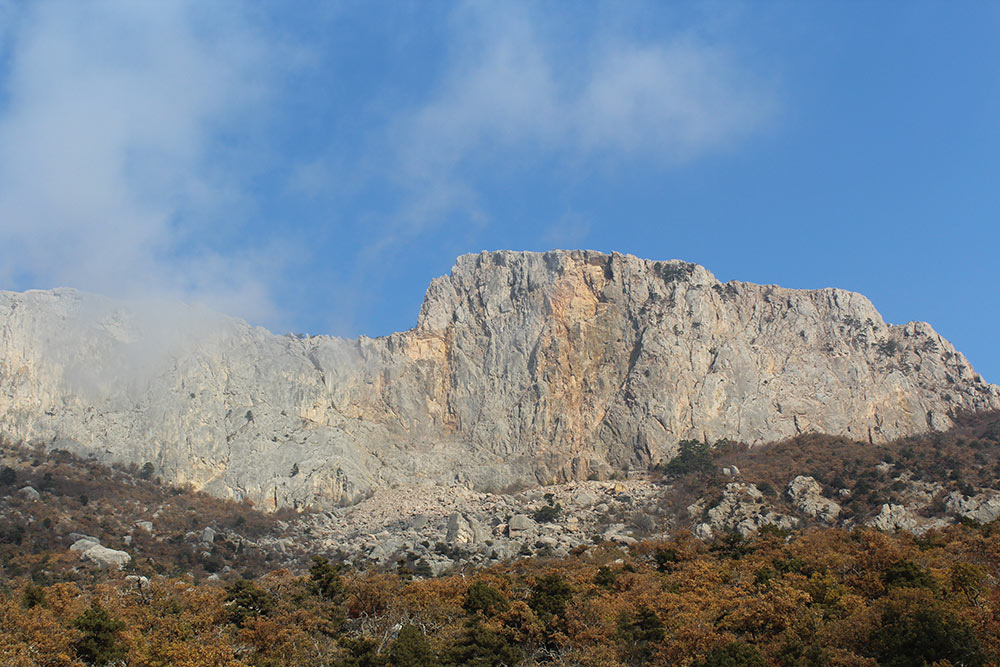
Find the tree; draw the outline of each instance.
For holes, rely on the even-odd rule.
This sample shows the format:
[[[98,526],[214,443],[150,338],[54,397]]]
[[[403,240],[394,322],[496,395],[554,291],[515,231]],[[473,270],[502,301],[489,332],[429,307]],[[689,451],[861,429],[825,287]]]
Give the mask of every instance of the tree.
[[[983,653],[971,627],[944,610],[927,594],[918,598],[906,599],[902,598],[891,601],[882,614],[880,627],[872,635],[868,643],[879,664],[891,667],[920,667],[938,662],[949,661],[953,664],[974,667],[985,663]]]
[[[518,664],[524,659],[524,655],[520,648],[501,635],[485,627],[477,620],[468,626],[461,638],[451,650],[449,657],[452,664],[473,667],[495,667],[510,666]]]
[[[656,646],[665,639],[665,631],[664,626],[658,615],[647,607],[641,606],[633,616],[623,612],[618,619],[618,637],[625,645],[625,654],[629,664],[641,665],[650,664],[656,651]]]
[[[15,484],[17,479],[17,474],[15,470],[8,466],[4,466],[0,471],[0,485],[5,486],[9,486]]]
[[[425,635],[415,626],[410,623],[402,627],[390,652],[390,664],[396,667],[435,667],[440,664],[435,655]]]
[[[768,667],[768,664],[757,648],[740,641],[734,641],[711,650],[704,659],[695,663],[695,667]]]
[[[41,605],[45,603],[45,593],[43,587],[30,583],[24,588],[22,595],[22,606],[27,609],[30,609],[38,605]]]
[[[339,604],[343,602],[345,588],[340,574],[341,566],[332,564],[328,559],[317,555],[312,558],[314,564],[310,567],[310,579],[314,589],[320,596],[329,601]]]
[[[469,614],[481,613],[485,616],[490,616],[507,611],[509,604],[505,597],[495,588],[484,582],[474,582],[468,589],[463,607]]]
[[[936,589],[936,583],[932,576],[922,567],[910,560],[901,560],[890,564],[884,571],[884,580],[887,587],[916,588]]]
[[[543,621],[548,622],[552,617],[564,615],[567,602],[572,598],[573,590],[560,574],[553,572],[536,580],[532,588],[532,592],[528,602],[529,606]]]
[[[142,480],[147,480],[151,479],[155,471],[154,465],[150,462],[146,462],[142,467],[139,476]]]
[[[240,579],[227,587],[226,603],[229,608],[229,620],[238,627],[243,627],[249,619],[258,616],[267,615],[274,608],[274,600],[270,594],[256,586],[250,579]]]
[[[693,473],[704,473],[711,472],[713,465],[710,450],[708,443],[692,440],[684,440],[679,443],[679,452],[664,468],[664,472],[671,477],[679,477]]]
[[[118,633],[125,627],[124,623],[111,617],[109,613],[100,605],[98,601],[94,600],[90,607],[74,620],[73,625],[82,633],[82,637],[76,642],[76,650],[78,657],[90,664],[97,665],[103,665],[121,659],[125,654],[125,649],[119,642]]]

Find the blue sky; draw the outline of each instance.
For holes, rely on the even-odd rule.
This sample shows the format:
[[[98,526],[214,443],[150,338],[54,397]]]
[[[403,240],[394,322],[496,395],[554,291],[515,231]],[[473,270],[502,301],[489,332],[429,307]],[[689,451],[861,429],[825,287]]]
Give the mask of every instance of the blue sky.
[[[1000,382],[998,257],[1000,230],[1000,5],[993,3],[660,3],[450,3],[440,2],[248,3],[0,2],[0,288],[17,290],[65,285],[131,298],[153,293],[200,301],[278,331],[379,335],[412,327],[428,281],[447,272],[458,254],[501,248],[532,250],[579,247],[701,263],[722,278],[803,288],[835,286],[864,292],[891,323],[926,320],[964,352],[987,379]]]

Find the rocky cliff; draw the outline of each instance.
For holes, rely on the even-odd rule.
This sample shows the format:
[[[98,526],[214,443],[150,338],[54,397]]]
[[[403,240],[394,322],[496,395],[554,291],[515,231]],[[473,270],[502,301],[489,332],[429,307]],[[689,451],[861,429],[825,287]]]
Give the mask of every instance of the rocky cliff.
[[[0,428],[8,437],[139,464],[149,461],[164,478],[272,507],[298,503],[321,505],[352,501],[375,489],[399,484],[456,482],[482,489],[600,477],[671,457],[680,439],[729,438],[758,443],[815,430],[875,443],[902,435],[948,427],[957,412],[1000,409],[1000,389],[981,380],[962,355],[926,324],[887,325],[865,296],[837,289],[795,290],[737,282],[721,283],[700,265],[584,251],[496,252],[459,257],[451,273],[430,283],[415,329],[379,339],[278,336],[238,320],[174,304],[128,305],[70,290],[0,294]]]

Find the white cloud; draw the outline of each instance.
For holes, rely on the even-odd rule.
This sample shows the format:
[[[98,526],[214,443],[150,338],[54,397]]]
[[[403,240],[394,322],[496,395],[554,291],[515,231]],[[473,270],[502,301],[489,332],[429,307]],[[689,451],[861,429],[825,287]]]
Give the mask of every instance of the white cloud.
[[[263,48],[234,5],[190,2],[47,2],[28,5],[6,31],[9,58],[0,76],[4,88],[0,110],[0,279],[6,285],[70,286],[122,296],[156,293],[203,301],[249,317],[266,317],[270,308],[263,280],[269,265],[258,260],[267,253],[214,252],[204,247],[205,226],[234,201],[233,188],[211,167],[218,128],[238,115],[248,113],[264,92],[267,73]]]
[[[455,42],[444,80],[421,107],[402,111],[389,137],[396,150],[396,178],[412,195],[400,217],[417,230],[457,208],[482,215],[470,173],[475,168],[505,170],[555,159],[569,165],[642,160],[661,167],[670,167],[734,145],[765,123],[774,110],[773,94],[754,74],[721,46],[703,42],[684,32],[656,41],[631,39],[625,34],[594,34],[578,40],[552,38],[548,19],[517,5],[505,2],[502,6],[470,5],[459,10],[454,25]]]

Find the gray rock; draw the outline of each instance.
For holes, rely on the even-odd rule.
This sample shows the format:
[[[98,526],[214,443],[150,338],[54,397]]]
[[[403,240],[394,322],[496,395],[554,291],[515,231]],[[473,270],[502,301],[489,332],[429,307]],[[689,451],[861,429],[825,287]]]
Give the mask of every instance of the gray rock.
[[[706,521],[713,532],[735,531],[744,537],[756,532],[767,524],[783,528],[793,528],[798,522],[795,518],[775,512],[767,506],[763,499],[763,495],[753,483],[732,482],[727,484],[722,498],[718,504],[706,511]]]
[[[584,250],[544,253],[494,252],[460,257],[449,275],[431,281],[414,329],[377,339],[279,336],[232,318],[177,304],[124,303],[67,289],[0,294],[0,430],[14,438],[121,462],[155,461],[164,479],[272,509],[295,504],[324,508],[359,500],[373,490],[416,481],[491,488],[605,477],[672,458],[680,440],[729,438],[755,444],[814,430],[877,443],[951,424],[950,413],[1000,409],[1000,389],[981,380],[962,355],[925,323],[887,325],[866,297],[839,289],[793,290],[737,282],[721,283],[703,267],[674,260],[661,262]]]
[[[468,544],[474,542],[476,537],[468,521],[459,513],[454,513],[449,516],[447,527],[446,541],[450,544]]]
[[[149,533],[153,533],[153,523],[150,521],[139,521],[134,524],[138,528],[144,530]]]
[[[73,551],[79,552],[81,560],[89,560],[103,568],[113,568],[122,569],[131,561],[131,557],[127,552],[111,549],[103,546],[99,543],[88,539],[82,539],[75,542],[69,549]]]
[[[17,491],[21,496],[30,501],[36,501],[40,499],[40,494],[37,490],[30,486],[26,486]]]
[[[813,477],[800,475],[792,479],[788,486],[787,493],[796,508],[808,516],[817,518],[828,523],[834,522],[841,511],[841,506],[832,500],[825,498],[822,494],[822,486]]]
[[[100,545],[100,541],[95,538],[81,536],[75,540],[73,544],[69,547],[71,551],[83,552],[95,546]]]
[[[216,532],[213,528],[209,527],[205,527],[202,531],[199,538],[199,542],[210,544],[214,542],[216,536]]]
[[[695,536],[706,541],[713,539],[714,533],[711,526],[707,523],[700,523],[696,525],[694,532]]]
[[[883,474],[887,474],[894,468],[894,464],[883,461],[876,465],[875,467],[877,471]]]
[[[1000,493],[992,492],[984,493],[973,496],[966,496],[958,492],[953,492],[945,499],[945,505],[948,511],[965,518],[971,519],[980,523],[989,523],[1000,517]]]
[[[950,522],[939,519],[926,519],[917,515],[908,507],[896,504],[883,504],[878,515],[868,521],[867,524],[880,530],[889,531],[901,530],[920,535],[933,528],[940,528],[946,526]]]
[[[523,533],[534,532],[537,525],[535,521],[526,515],[521,514],[513,515],[508,523],[508,529],[510,537],[521,536]]]

